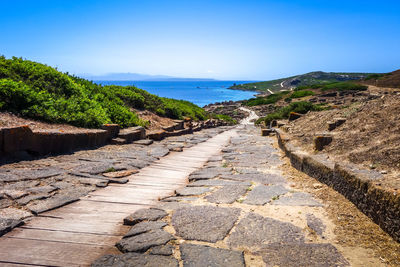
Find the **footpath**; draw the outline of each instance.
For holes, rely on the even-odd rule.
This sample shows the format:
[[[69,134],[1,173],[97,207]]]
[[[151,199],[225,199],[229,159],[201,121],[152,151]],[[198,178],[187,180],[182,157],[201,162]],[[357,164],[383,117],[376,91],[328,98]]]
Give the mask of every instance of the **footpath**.
[[[131,227],[115,245],[122,254],[108,254],[96,260],[92,266],[275,266],[396,266],[399,262],[399,245],[341,195],[325,185],[293,169],[278,147],[275,137],[260,137],[259,129],[251,125],[245,125],[237,129],[237,133],[219,155],[211,157],[205,166],[191,174],[187,185],[176,190],[176,194],[161,200],[150,208],[141,209],[123,219],[125,224]]]

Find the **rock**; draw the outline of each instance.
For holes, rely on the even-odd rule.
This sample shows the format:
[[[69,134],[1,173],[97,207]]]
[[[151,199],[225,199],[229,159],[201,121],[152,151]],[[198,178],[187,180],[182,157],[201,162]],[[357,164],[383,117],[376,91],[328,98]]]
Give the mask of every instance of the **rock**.
[[[126,163],[129,165],[135,168],[136,168],[140,169],[145,167],[151,164],[150,163],[149,161],[148,161],[136,159],[137,160],[130,160]]]
[[[188,244],[183,244],[180,246],[181,256],[183,263],[183,267],[201,267],[205,266],[210,267],[245,267],[243,252],[211,247],[202,245]]]
[[[160,201],[165,202],[172,202],[187,201],[185,202],[195,201],[199,199],[198,197],[188,196],[172,196],[170,197],[164,198]]]
[[[308,227],[314,231],[317,235],[322,236],[326,228],[327,227],[323,224],[322,220],[316,217],[312,214],[308,214],[310,213],[306,214],[307,224]]]
[[[145,129],[143,127],[139,126],[135,127],[132,127],[120,130],[118,137],[120,139],[124,139],[126,143],[131,143],[134,141],[142,139],[145,139],[146,133]]]
[[[261,129],[261,136],[268,136],[273,133],[275,132],[271,129]]]
[[[275,197],[277,197],[290,191],[284,187],[280,185],[267,186],[263,185],[258,185],[260,186],[256,186],[253,190],[249,192],[245,200],[244,201],[245,204],[258,205],[263,205],[267,203],[273,199]]]
[[[110,142],[111,145],[122,145],[127,144],[126,139],[120,138],[113,138]]]
[[[118,136],[120,130],[120,126],[117,124],[103,124],[101,128],[102,130],[106,130],[108,134],[108,140],[110,140]]]
[[[124,224],[127,225],[133,225],[142,221],[153,221],[161,219],[166,216],[168,215],[165,211],[160,209],[154,208],[149,208],[147,209],[140,209],[135,212],[124,219]]]
[[[2,193],[15,200],[28,195],[29,194],[25,191],[12,189],[7,189],[9,190],[3,190]]]
[[[154,141],[150,139],[141,139],[143,140],[138,140],[133,142],[134,144],[147,146],[153,144]]]
[[[56,187],[50,186],[38,186],[40,187],[35,187],[27,189],[27,190],[29,193],[38,194],[48,194],[58,189],[54,188]]]
[[[129,176],[133,174],[138,173],[139,171],[135,169],[131,169],[133,170],[116,171],[112,172],[103,173],[103,176],[110,178],[119,178]]]
[[[0,236],[1,236],[12,230],[14,228],[19,226],[23,224],[24,222],[19,220],[11,219],[1,218],[0,216]]]
[[[0,210],[0,218],[6,219],[21,220],[22,220],[33,215],[31,213],[24,210],[10,207],[11,208],[7,208]]]
[[[286,195],[281,197],[278,199],[273,201],[271,205],[278,205],[297,206],[302,206],[319,207],[323,206],[320,202],[316,201],[312,196],[307,193],[299,192],[295,192],[290,195]]]
[[[173,254],[174,247],[172,245],[168,244],[165,245],[152,247],[149,254],[154,255],[158,255],[169,256]]]
[[[223,187],[215,192],[205,197],[209,203],[210,202],[220,204],[222,203],[229,204],[233,203],[247,192],[248,187],[249,186],[245,185],[235,184],[237,185],[227,185]]]
[[[169,154],[169,149],[165,147],[155,147],[151,149],[149,153],[152,157],[159,158],[163,157]]]
[[[236,185],[243,185],[250,188],[251,184],[250,182],[244,182],[227,180],[215,179],[211,179],[209,180],[199,180],[189,184],[186,186],[190,187],[195,186],[193,187],[200,186],[217,186]]]
[[[302,114],[294,112],[290,112],[288,120],[291,121],[295,120],[302,117]]]
[[[25,205],[29,203],[31,201],[35,200],[39,200],[44,199],[50,197],[50,195],[45,193],[43,194],[39,194],[33,195],[35,194],[28,195],[19,199],[16,200],[16,202],[20,205]]]
[[[262,256],[265,263],[269,266],[306,266],[310,267],[331,266],[349,266],[349,264],[336,248],[330,244],[316,244],[298,243],[282,244],[276,243],[267,245],[264,250],[260,253]]]
[[[172,224],[176,231],[176,234],[187,240],[196,240],[216,243],[215,242],[224,238],[232,228],[240,213],[240,209],[230,208],[224,208],[209,206],[194,206],[190,207],[186,207],[176,210],[172,217]]]
[[[251,182],[257,182],[263,184],[283,184],[287,182],[282,176],[276,174],[272,174],[268,173],[269,174],[260,173],[256,173],[254,174],[242,174],[226,175],[222,175],[221,178],[224,179],[228,179],[238,181]]]
[[[325,134],[321,134],[314,137],[314,145],[315,149],[319,151],[323,150],[323,148],[331,143],[333,139],[333,137],[329,135]]]
[[[144,252],[148,249],[154,246],[163,245],[175,238],[172,235],[160,229],[154,230],[137,235],[131,237],[125,238],[118,242],[116,245],[119,250],[124,253],[131,252]]]
[[[273,243],[296,243],[305,241],[302,233],[302,229],[290,223],[280,221],[267,217],[262,216],[257,214],[251,213],[241,220],[230,235],[227,242],[232,248],[242,248],[244,247],[252,251],[258,251],[267,245]]]
[[[136,266],[157,267],[177,267],[179,266],[178,262],[175,258],[171,256],[169,257],[157,255],[152,255],[133,253],[129,253],[121,255],[107,255],[103,256],[95,261],[92,265],[92,267],[132,267]]]
[[[132,236],[140,234],[154,230],[161,229],[167,225],[167,223],[158,221],[141,221],[143,222],[138,223],[131,227],[131,228],[127,234],[125,234],[123,238],[127,238]]]
[[[186,187],[184,188],[178,189],[175,191],[178,196],[184,196],[199,195],[212,191],[210,188],[202,187]]]
[[[115,170],[114,166],[112,162],[95,162],[97,163],[83,164],[81,165],[76,168],[73,169],[73,172],[86,173],[94,175],[107,172],[110,170]]]
[[[157,131],[151,132],[147,134],[147,138],[150,139],[157,141],[160,141],[165,138],[166,134],[166,131],[162,130]]]
[[[24,150],[28,150],[31,148],[33,137],[33,133],[31,129],[26,125],[22,126],[20,126],[7,128],[3,128],[1,129],[2,141],[2,152],[9,153],[11,153]]]

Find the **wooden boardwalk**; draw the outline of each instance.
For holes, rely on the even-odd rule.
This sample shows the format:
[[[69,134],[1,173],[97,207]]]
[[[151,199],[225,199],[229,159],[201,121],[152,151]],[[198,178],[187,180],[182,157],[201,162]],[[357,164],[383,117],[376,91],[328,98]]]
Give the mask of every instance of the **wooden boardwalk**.
[[[142,169],[137,174],[130,176],[130,180],[127,184],[121,185],[113,184],[103,189],[96,190],[79,201],[55,210],[44,213],[28,222],[23,226],[16,229],[0,238],[0,266],[86,266],[102,255],[108,253],[118,253],[114,245],[130,228],[122,224],[123,218],[141,208],[148,207],[155,204],[159,198],[165,197],[173,194],[176,189],[185,186],[189,174],[204,165],[208,158],[218,153],[231,137],[237,134],[234,129],[220,134],[208,140],[182,152],[174,152],[162,158],[151,165]]]

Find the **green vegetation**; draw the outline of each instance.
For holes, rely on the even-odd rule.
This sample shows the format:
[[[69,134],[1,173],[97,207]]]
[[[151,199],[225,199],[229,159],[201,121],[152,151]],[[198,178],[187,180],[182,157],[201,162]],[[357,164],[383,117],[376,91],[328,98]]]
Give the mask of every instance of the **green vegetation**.
[[[392,74],[390,73],[385,73],[381,74],[371,74],[366,77],[365,80],[378,79],[379,79],[385,76],[390,75]]]
[[[267,125],[273,120],[283,119],[287,119],[288,118],[290,113],[293,112],[304,114],[308,112],[309,111],[320,111],[326,109],[321,105],[316,105],[309,102],[304,101],[300,101],[298,102],[294,102],[284,107],[282,107],[276,111],[267,115],[267,116],[260,118],[256,121],[256,124],[259,124],[264,121]]]
[[[159,115],[175,119],[181,119],[185,117],[190,117],[195,120],[203,120],[210,117],[205,110],[187,101],[170,99],[156,96],[133,86],[102,86],[81,78],[62,73],[53,68],[46,65],[19,58],[6,59],[4,56],[0,56],[0,110],[8,111],[28,117],[56,123],[66,123],[82,127],[96,128],[106,123],[116,123],[124,127],[139,125],[146,125],[145,121],[140,120],[133,109],[144,109],[149,110]],[[227,120],[232,119],[226,116],[218,116]]]
[[[267,91],[268,89],[274,92],[278,92],[283,89],[288,90],[294,87],[303,86],[309,86],[313,84],[326,84],[335,82],[339,82],[364,79],[372,73],[346,73],[324,72],[319,71],[317,72],[312,72],[301,75],[268,81],[258,82],[243,84],[235,85],[230,88],[235,89],[257,91]]]
[[[273,104],[277,102],[283,98],[286,95],[290,93],[290,91],[283,91],[281,92],[269,95],[266,97],[262,97],[252,98],[248,100],[243,102],[243,105],[248,106],[253,106],[269,104]]]
[[[312,91],[306,90],[301,90],[293,92],[290,96],[291,99],[297,98],[301,98],[303,97],[315,95],[316,94]]]
[[[298,92],[302,92],[298,90],[309,89],[319,89],[322,91],[362,91],[367,90],[367,86],[351,82],[333,82],[335,83],[321,84],[315,84],[308,86],[301,86],[296,88],[297,93]]]
[[[212,118],[226,121],[232,124],[237,124],[237,121],[231,117],[227,115],[221,114],[211,114],[211,116]]]

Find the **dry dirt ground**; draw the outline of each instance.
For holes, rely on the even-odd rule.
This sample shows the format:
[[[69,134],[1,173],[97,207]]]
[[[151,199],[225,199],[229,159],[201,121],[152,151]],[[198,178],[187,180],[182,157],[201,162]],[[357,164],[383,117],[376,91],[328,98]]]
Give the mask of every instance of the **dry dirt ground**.
[[[371,86],[369,90],[375,93],[381,93],[380,97],[376,99],[362,102],[354,103],[349,106],[320,112],[311,112],[296,120],[288,123],[288,132],[294,136],[301,147],[311,153],[322,153],[329,154],[330,157],[339,161],[345,161],[361,165],[365,168],[375,169],[383,173],[385,176],[386,185],[395,189],[400,189],[400,91],[395,89],[385,89],[386,93],[382,93],[384,89]],[[315,151],[313,142],[314,136],[321,133],[329,133],[333,135],[333,141],[320,152]],[[329,132],[327,123],[335,118],[345,118],[346,122],[334,130]]]

